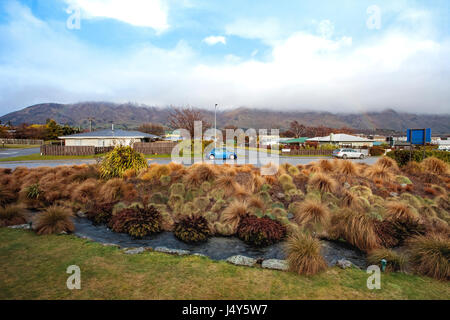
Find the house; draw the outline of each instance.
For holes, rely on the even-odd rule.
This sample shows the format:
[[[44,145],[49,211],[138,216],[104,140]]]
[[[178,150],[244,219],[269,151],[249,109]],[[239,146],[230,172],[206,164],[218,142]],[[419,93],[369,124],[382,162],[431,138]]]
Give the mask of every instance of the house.
[[[72,135],[68,136],[62,136],[57,138],[64,140],[66,146],[83,146],[106,147],[114,146],[118,145],[131,146],[137,142],[147,142],[155,140],[161,138],[158,136],[137,131],[115,130],[113,128],[109,130],[104,130],[82,133]]]
[[[450,151],[450,140],[446,140],[442,139],[440,140],[438,140],[438,150],[441,150]]]
[[[306,141],[319,143],[320,145],[327,144],[332,144],[341,147],[359,148],[362,147],[373,147],[374,141],[370,139],[346,134],[330,134],[329,136],[321,137],[316,137],[308,139]]]

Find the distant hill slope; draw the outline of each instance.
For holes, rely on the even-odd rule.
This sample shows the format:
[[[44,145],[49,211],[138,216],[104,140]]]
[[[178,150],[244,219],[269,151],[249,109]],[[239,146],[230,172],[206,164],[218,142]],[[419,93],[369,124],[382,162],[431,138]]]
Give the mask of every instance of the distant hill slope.
[[[390,110],[379,112],[344,114],[324,112],[312,112],[292,111],[284,112],[244,108],[237,108],[218,113],[218,126],[233,125],[240,128],[288,128],[290,122],[296,120],[308,126],[323,126],[339,128],[345,126],[359,130],[387,129],[404,132],[408,128],[420,128],[431,127],[434,133],[450,133],[450,114],[444,115],[422,115],[397,112]],[[4,123],[10,122],[16,125],[22,123],[45,123],[46,119],[51,118],[60,123],[66,123],[77,126],[88,127],[90,117],[94,119],[93,123],[95,128],[104,128],[109,127],[112,121],[117,127],[128,128],[135,128],[144,122],[154,122],[166,124],[170,109],[131,104],[118,104],[106,102],[85,102],[74,104],[55,104],[51,103],[35,105],[0,117],[0,120]],[[213,113],[209,111],[204,111],[212,123]]]

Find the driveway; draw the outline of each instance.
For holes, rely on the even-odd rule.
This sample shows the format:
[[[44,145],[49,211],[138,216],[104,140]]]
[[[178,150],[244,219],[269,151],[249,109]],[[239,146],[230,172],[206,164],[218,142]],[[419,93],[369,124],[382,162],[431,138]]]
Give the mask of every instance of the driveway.
[[[38,147],[36,148],[26,148],[20,149],[10,148],[12,149],[4,148],[6,149],[1,148],[0,151],[0,158],[5,158],[21,156],[25,156],[33,154],[40,153],[40,148]]]

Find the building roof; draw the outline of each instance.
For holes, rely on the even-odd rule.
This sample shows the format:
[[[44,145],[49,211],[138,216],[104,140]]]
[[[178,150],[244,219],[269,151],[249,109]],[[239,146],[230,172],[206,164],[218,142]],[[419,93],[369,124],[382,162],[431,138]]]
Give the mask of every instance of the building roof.
[[[372,140],[368,139],[346,134],[331,134],[331,135],[324,137],[316,137],[308,139],[307,140],[307,141],[328,142],[375,142]]]
[[[117,130],[113,130],[110,129],[106,130],[102,130],[90,132],[75,134],[68,136],[62,136],[58,139],[76,139],[91,138],[89,139],[96,138],[103,138],[101,139],[108,138],[134,138],[136,139],[151,138],[153,139],[161,137],[151,134],[149,134],[137,131]]]
[[[304,143],[306,142],[308,138],[306,137],[301,137],[299,138],[292,139],[288,140],[282,142],[288,144],[297,143]]]

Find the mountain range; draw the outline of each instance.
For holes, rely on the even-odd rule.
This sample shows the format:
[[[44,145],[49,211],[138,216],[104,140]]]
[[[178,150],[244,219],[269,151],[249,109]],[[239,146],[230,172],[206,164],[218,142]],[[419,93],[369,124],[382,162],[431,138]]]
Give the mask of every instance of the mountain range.
[[[338,113],[306,111],[289,111],[283,112],[277,111],[246,108],[241,107],[218,112],[217,117],[218,128],[229,124],[240,128],[274,128],[287,129],[291,121],[295,120],[307,126],[323,126],[335,128],[347,127],[362,131],[368,131],[385,129],[404,133],[407,128],[432,128],[433,133],[444,134],[450,134],[450,114],[419,114],[399,112],[389,109],[378,112],[356,113]],[[47,103],[34,105],[5,115],[0,118],[0,122],[16,125],[23,123],[45,123],[47,119],[52,118],[59,123],[86,128],[89,126],[89,119],[93,119],[93,127],[98,129],[110,127],[112,122],[118,128],[131,129],[136,128],[144,122],[152,122],[167,125],[170,111],[170,107],[155,107],[130,103],[120,104],[105,102],[83,102],[72,104],[65,104]],[[214,113],[210,111],[204,110],[207,120],[213,123]]]

